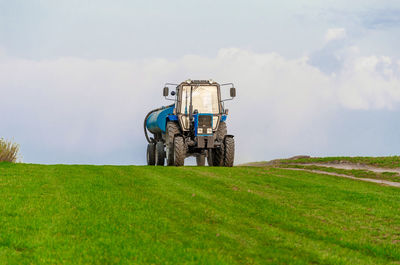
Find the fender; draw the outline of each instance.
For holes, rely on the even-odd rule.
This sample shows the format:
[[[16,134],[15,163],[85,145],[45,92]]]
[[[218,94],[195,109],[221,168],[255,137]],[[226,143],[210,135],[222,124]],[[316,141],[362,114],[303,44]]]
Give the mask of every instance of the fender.
[[[227,134],[226,136],[225,134],[224,141],[226,137],[227,139],[229,137],[230,138],[234,138],[234,135],[231,135]]]
[[[176,115],[168,115],[167,118],[168,121],[178,121],[178,116]]]

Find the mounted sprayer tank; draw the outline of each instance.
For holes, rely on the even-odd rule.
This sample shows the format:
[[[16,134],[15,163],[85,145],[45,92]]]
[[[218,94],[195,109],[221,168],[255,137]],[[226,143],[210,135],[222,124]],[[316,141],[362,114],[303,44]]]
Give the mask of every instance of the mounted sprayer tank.
[[[173,105],[165,107],[163,107],[151,113],[146,120],[146,127],[151,133],[156,134],[165,133],[167,117],[173,114],[174,104]]]
[[[164,89],[163,94],[167,99],[176,102],[171,105],[152,110],[146,116],[144,122],[144,128],[145,136],[148,142],[147,153],[147,165],[164,165],[166,159],[167,165],[183,166],[185,157],[192,156],[196,157],[197,165],[204,166],[206,157],[210,166],[233,166],[234,158],[234,140],[233,135],[227,135],[226,119],[229,111],[224,107],[224,101],[233,99],[236,95],[236,90],[232,83],[224,84],[220,85],[216,82],[203,80],[188,80],[179,84],[173,84],[167,83]],[[220,86],[230,86],[230,98],[222,100]],[[168,98],[169,92],[169,86],[175,86],[177,90],[170,93],[175,98]],[[149,137],[147,131],[153,134],[153,137]]]

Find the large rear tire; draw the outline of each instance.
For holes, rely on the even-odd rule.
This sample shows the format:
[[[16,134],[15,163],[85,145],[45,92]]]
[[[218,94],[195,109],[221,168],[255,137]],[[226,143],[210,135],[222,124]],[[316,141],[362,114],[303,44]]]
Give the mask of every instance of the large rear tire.
[[[196,160],[197,166],[205,166],[205,155],[201,154],[201,155],[196,156]]]
[[[154,143],[149,143],[147,147],[147,156],[146,154],[147,160],[147,165],[149,165],[154,166],[155,164],[155,147]]]
[[[173,166],[174,164],[174,136],[180,133],[180,129],[178,123],[170,121],[168,123],[167,121],[166,132],[166,157],[167,165],[169,166]]]
[[[160,142],[157,142],[155,150],[155,164],[159,166],[164,166],[165,160],[165,155],[164,146],[163,142],[159,141]]]
[[[232,167],[234,163],[235,144],[234,139],[233,137],[225,137],[224,144],[225,149],[225,153],[223,162],[223,166],[226,167]]]
[[[184,166],[184,162],[186,155],[186,148],[184,140],[182,136],[176,136],[174,139],[174,153],[173,151],[174,157],[174,165],[177,166]]]

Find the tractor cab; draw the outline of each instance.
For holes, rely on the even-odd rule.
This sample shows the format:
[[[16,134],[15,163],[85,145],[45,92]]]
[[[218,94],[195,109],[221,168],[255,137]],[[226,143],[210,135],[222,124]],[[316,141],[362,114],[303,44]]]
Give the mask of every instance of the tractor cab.
[[[174,114],[177,115],[182,130],[187,132],[194,128],[194,135],[211,135],[217,130],[220,120],[224,121],[226,118],[227,110],[224,109],[223,101],[221,98],[221,88],[219,84],[211,80],[190,80],[190,79],[183,82],[176,87],[176,92],[172,90],[171,95],[175,96],[175,105]],[[233,98],[236,94],[235,88],[232,86],[231,91],[231,97]],[[230,85],[232,84],[222,84],[225,85]]]
[[[220,98],[220,85],[214,82],[200,81],[196,81],[192,82],[188,81],[179,85],[177,89],[176,108],[176,112],[183,131],[188,131],[192,129],[195,135],[212,135],[215,130],[217,129],[218,123],[222,113],[222,106]]]

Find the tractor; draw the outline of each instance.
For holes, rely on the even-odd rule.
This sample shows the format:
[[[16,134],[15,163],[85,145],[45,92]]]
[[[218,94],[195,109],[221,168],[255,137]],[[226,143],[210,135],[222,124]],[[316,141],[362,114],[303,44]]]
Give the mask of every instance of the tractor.
[[[217,166],[232,167],[234,163],[234,159],[235,145],[234,136],[227,133],[227,128],[226,121],[228,112],[223,103],[228,100],[232,100],[236,95],[236,90],[233,83],[219,84],[211,80],[190,80],[190,79],[178,84],[166,83],[163,89],[163,96],[168,100],[174,101],[173,104],[152,110],[146,116],[144,120],[144,130],[145,136],[148,142],[147,149],[147,165],[167,166],[183,166],[186,158],[192,156],[196,157],[197,166],[205,166],[206,159],[209,166]],[[230,97],[226,99],[221,99],[221,87],[230,87]],[[169,87],[173,87],[176,89],[169,93]],[[149,137],[148,131],[152,133],[153,137]]]

